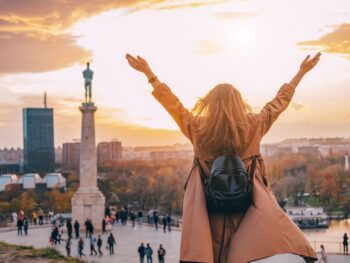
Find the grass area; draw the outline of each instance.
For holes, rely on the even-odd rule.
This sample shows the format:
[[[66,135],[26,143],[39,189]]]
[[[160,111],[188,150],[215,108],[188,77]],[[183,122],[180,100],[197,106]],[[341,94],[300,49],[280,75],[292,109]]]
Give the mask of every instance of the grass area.
[[[11,259],[16,259],[16,262],[24,262],[28,261],[33,262],[52,262],[79,263],[83,263],[83,261],[76,259],[66,257],[62,255],[56,250],[52,248],[46,248],[40,249],[34,248],[30,246],[21,246],[13,245],[1,242],[0,243],[0,262],[12,262]]]

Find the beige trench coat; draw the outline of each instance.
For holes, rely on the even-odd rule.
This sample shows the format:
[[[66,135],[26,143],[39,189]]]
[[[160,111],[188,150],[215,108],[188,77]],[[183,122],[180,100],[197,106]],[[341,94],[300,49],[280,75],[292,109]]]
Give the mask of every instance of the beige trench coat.
[[[271,102],[267,103],[259,114],[249,114],[247,130],[240,137],[244,150],[240,155],[247,167],[250,163],[250,158],[255,155],[259,155],[253,183],[253,197],[254,203],[245,214],[234,214],[229,216],[224,220],[224,215],[208,215],[203,187],[197,167],[193,166],[189,176],[183,204],[183,224],[180,253],[180,260],[184,262],[218,262],[220,251],[222,245],[221,263],[242,263],[249,262],[278,254],[291,253],[303,256],[308,263],[316,260],[317,256],[299,228],[294,224],[280,207],[270,187],[268,178],[265,171],[264,162],[260,155],[260,141],[280,114],[287,108],[293,96],[295,87],[285,83]],[[212,161],[213,157],[198,150],[196,136],[193,131],[198,119],[191,114],[165,84],[157,85],[152,94],[164,107],[177,123],[185,136],[192,142],[195,154],[201,161],[202,165],[209,171],[210,167],[204,161]]]

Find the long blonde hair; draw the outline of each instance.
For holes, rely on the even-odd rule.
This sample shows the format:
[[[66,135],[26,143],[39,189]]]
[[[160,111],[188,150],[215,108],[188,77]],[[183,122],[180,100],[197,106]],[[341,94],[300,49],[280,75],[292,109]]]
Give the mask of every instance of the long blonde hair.
[[[226,83],[215,86],[205,97],[199,99],[192,110],[192,113],[201,120],[198,124],[196,130],[198,141],[197,146],[203,151],[214,156],[221,154],[232,148],[238,154],[242,149],[242,143],[240,140],[240,135],[247,124],[247,118],[248,114],[251,110],[248,104],[244,102],[239,91],[231,85]]]

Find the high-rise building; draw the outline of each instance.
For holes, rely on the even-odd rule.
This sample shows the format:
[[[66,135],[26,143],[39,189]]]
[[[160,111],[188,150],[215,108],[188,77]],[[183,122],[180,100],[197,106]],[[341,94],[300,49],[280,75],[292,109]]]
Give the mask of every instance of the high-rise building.
[[[23,108],[23,129],[24,147],[23,151],[24,163],[24,171],[27,173],[45,173],[54,172],[55,166],[54,132],[53,115],[53,108]]]
[[[98,143],[97,148],[97,155],[98,163],[100,164],[106,162],[112,161],[117,161],[121,160],[122,156],[122,143],[119,141],[113,141],[109,142],[102,142]]]
[[[62,164],[64,165],[73,166],[71,165],[75,166],[79,165],[80,157],[80,142],[74,142],[70,143],[64,143],[63,146],[63,151]]]

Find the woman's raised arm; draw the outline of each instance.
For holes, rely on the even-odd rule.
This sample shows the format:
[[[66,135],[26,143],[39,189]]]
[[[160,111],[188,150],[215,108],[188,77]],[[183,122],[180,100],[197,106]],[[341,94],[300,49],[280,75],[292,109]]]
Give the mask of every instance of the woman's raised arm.
[[[140,72],[144,73],[147,78],[149,83],[153,86],[154,90],[153,90],[152,94],[162,105],[168,112],[176,122],[185,136],[189,138],[192,142],[191,130],[191,126],[193,118],[192,113],[187,110],[176,96],[172,92],[169,87],[165,84],[160,82],[156,76],[151,69],[146,60],[139,56],[135,57],[129,54],[126,54],[126,58],[130,66],[136,70]]]
[[[316,66],[320,58],[321,53],[317,53],[314,57],[310,59],[310,54],[305,58],[301,64],[298,72],[288,84],[284,84],[279,90],[277,94],[273,100],[267,103],[261,111],[259,116],[262,121],[262,136],[269,130],[273,123],[278,117],[288,106],[294,94],[296,86],[298,85],[301,80],[305,75],[307,73]]]

